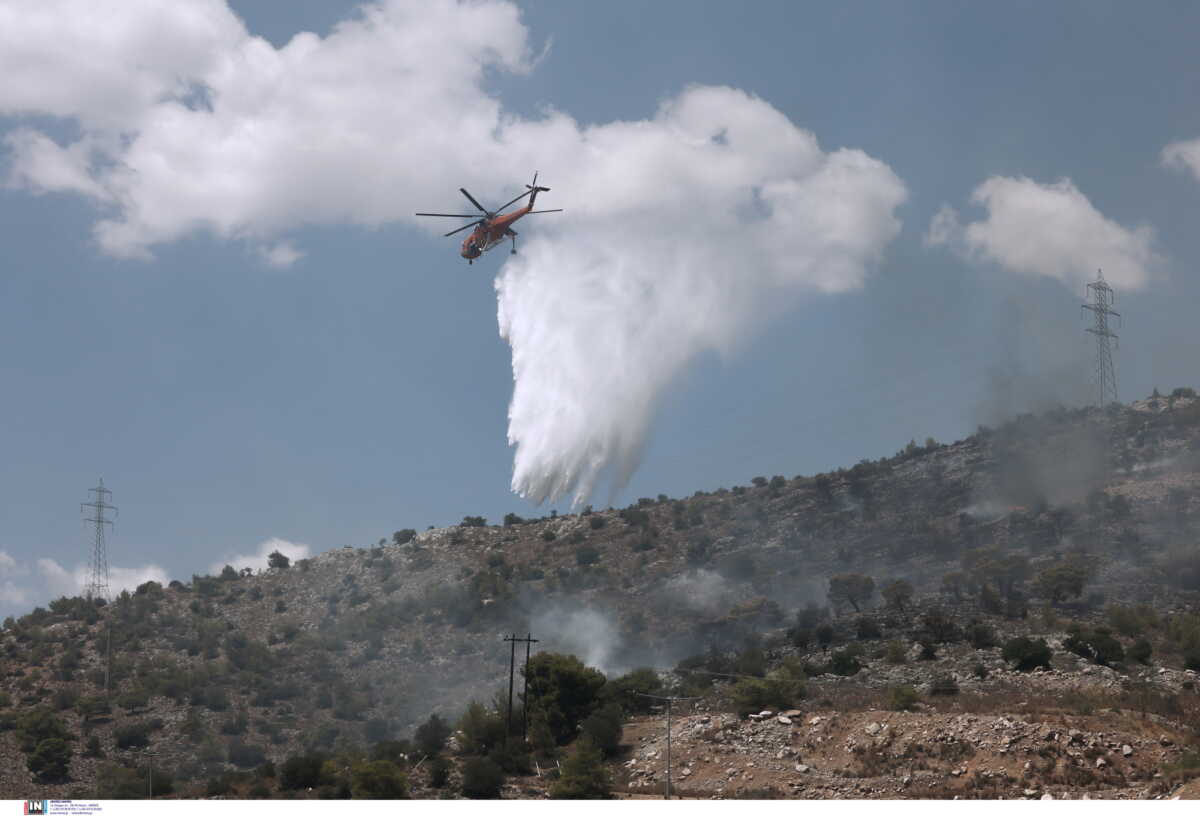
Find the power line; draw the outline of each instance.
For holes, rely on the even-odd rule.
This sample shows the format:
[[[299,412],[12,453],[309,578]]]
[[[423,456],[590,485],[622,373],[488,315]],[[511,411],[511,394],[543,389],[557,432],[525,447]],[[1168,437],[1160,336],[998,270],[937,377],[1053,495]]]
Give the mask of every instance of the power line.
[[[94,602],[102,597],[106,603],[110,600],[109,589],[105,526],[112,527],[114,522],[107,517],[107,511],[112,510],[115,515],[119,510],[107,501],[112,492],[105,488],[101,477],[98,487],[89,489],[89,493],[96,493],[94,501],[81,503],[81,508],[91,508],[91,515],[85,520],[94,526],[94,537],[89,562],[89,575],[85,593],[88,600]],[[111,640],[112,620],[111,615],[106,615],[106,650],[104,674],[104,689],[107,697],[109,690],[111,659]]]
[[[1087,284],[1088,296],[1091,302],[1082,304],[1081,308],[1091,311],[1094,316],[1094,324],[1085,330],[1096,337],[1095,372],[1095,384],[1098,407],[1103,407],[1110,402],[1118,402],[1116,377],[1112,357],[1112,345],[1116,345],[1119,338],[1109,327],[1109,316],[1115,317],[1120,323],[1120,314],[1111,308],[1114,298],[1113,290],[1104,280],[1102,273],[1099,269],[1097,280]]]
[[[117,508],[107,502],[112,492],[105,487],[101,477],[98,487],[89,489],[89,493],[96,494],[93,501],[81,503],[81,508],[91,508],[91,514],[84,520],[94,526],[94,537],[89,560],[89,573],[85,596],[90,600],[101,598],[109,602],[109,589],[105,531],[106,525],[111,528],[114,522],[107,517],[107,510],[117,513]]]

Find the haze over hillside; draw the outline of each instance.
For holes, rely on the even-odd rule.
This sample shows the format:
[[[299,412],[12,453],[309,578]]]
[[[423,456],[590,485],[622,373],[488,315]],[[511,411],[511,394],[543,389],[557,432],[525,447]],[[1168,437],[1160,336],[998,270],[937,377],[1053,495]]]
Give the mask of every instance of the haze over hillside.
[[[572,654],[615,679],[639,667],[653,668],[668,685],[703,696],[713,710],[737,710],[738,679],[789,664],[811,688],[791,701],[804,709],[825,701],[846,712],[863,705],[819,689],[852,665],[851,682],[872,695],[899,684],[898,670],[918,684],[951,675],[966,689],[971,659],[994,667],[979,696],[1006,688],[998,648],[1006,637],[1027,633],[1050,637],[1058,661],[1070,617],[1085,626],[1126,609],[1144,609],[1136,632],[1153,640],[1153,665],[1200,668],[1200,558],[1195,545],[1196,483],[1200,476],[1200,402],[1188,388],[1169,396],[1101,409],[1059,409],[1018,419],[954,443],[912,442],[893,456],[814,476],[776,476],[683,499],[643,498],[626,508],[489,523],[471,515],[453,528],[397,531],[370,549],[341,548],[260,571],[233,569],[164,586],[152,581],[100,608],[82,599],[63,599],[3,626],[2,789],[62,796],[89,790],[123,764],[138,764],[122,729],[136,726],[179,791],[201,792],[213,779],[310,751],[343,752],[404,736],[434,713],[456,722],[470,699],[487,703],[507,682],[506,633],[532,632],[539,652]],[[65,772],[39,785],[25,761],[38,744],[27,717],[37,712],[60,723],[72,752]],[[942,654],[927,662],[891,661],[892,643]],[[1123,659],[1124,673],[1105,694],[1131,689],[1140,664]],[[974,653],[971,621],[994,632]],[[108,624],[111,628],[110,698],[104,692]],[[1184,708],[1171,728],[1191,728]]]

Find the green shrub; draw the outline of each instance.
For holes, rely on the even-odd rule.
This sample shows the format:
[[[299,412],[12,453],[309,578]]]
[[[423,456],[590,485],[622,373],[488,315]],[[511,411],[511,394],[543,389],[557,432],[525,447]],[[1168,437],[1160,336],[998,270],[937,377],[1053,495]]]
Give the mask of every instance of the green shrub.
[[[951,675],[942,675],[935,678],[930,685],[929,694],[932,696],[953,696],[959,693],[959,685]]]
[[[663,683],[657,672],[650,668],[639,668],[608,682],[604,688],[606,698],[620,704],[626,712],[644,714],[649,712],[655,704],[653,700],[641,695],[661,693]]]
[[[1152,647],[1149,641],[1144,638],[1140,638],[1130,647],[1127,653],[1129,658],[1137,662],[1144,664],[1148,663],[1153,651]]]
[[[764,678],[740,678],[735,684],[732,692],[735,709],[741,716],[768,709],[785,709],[793,707],[806,696],[806,685],[804,671],[798,666],[791,663],[771,672]]]
[[[913,686],[909,685],[903,685],[890,688],[888,694],[889,708],[898,711],[907,711],[912,709],[919,700],[919,694]]]
[[[1135,638],[1144,634],[1147,629],[1157,628],[1159,624],[1158,616],[1152,608],[1146,605],[1133,606],[1111,605],[1106,610],[1107,620],[1114,630],[1126,637]]]
[[[607,757],[615,756],[619,748],[623,722],[623,712],[620,706],[615,703],[609,703],[595,711],[584,720],[581,726],[582,733],[592,740],[593,744]]]
[[[571,754],[562,764],[562,772],[560,777],[551,788],[551,797],[558,799],[606,799],[611,797],[611,780],[602,760],[601,752],[586,735],[577,741]]]
[[[894,665],[900,665],[907,662],[907,649],[904,643],[899,640],[893,640],[888,642],[885,653],[885,659],[887,663]]]
[[[462,778],[462,794],[471,799],[495,799],[499,797],[499,793],[504,781],[504,774],[501,768],[494,762],[488,758],[474,757],[467,760],[463,767]]]
[[[592,668],[586,666],[574,656],[543,652],[530,659],[528,666],[528,704],[531,709],[538,709],[545,714],[548,726],[559,744],[564,744],[575,736],[577,726],[601,704],[601,693],[606,681],[604,675]]]
[[[449,778],[450,764],[446,758],[440,755],[431,760],[429,767],[429,786],[435,789],[442,789],[447,785]]]
[[[993,648],[996,644],[995,634],[993,628],[983,623],[977,623],[968,627],[967,632],[967,636],[973,648],[978,649],[986,649]]]
[[[65,779],[68,775],[70,762],[73,752],[65,740],[60,738],[51,738],[40,741],[27,759],[27,766],[40,782],[51,782]]]
[[[426,756],[434,756],[440,753],[451,733],[451,728],[438,714],[432,714],[416,731],[414,737],[414,743],[418,752]]]
[[[505,719],[497,710],[490,710],[476,701],[472,700],[457,725],[462,734],[459,747],[465,754],[485,755],[495,746],[503,742],[505,734]]]
[[[864,616],[857,619],[856,626],[856,635],[859,640],[874,640],[882,637],[882,631],[877,621],[873,618]]]
[[[45,707],[39,707],[18,715],[13,722],[16,730],[16,736],[22,751],[28,754],[33,753],[41,742],[52,739],[67,741],[73,739],[62,720]]]
[[[267,760],[263,749],[255,745],[247,744],[238,739],[232,739],[228,747],[228,761],[241,768],[251,768],[259,766]]]
[[[832,653],[829,663],[829,671],[834,674],[841,676],[852,676],[858,673],[862,669],[862,665],[858,659],[857,653],[848,648],[847,649],[837,650]]]
[[[145,747],[149,745],[149,736],[153,728],[153,723],[149,721],[139,721],[115,728],[114,736],[117,747],[123,750],[133,748]]]
[[[1039,666],[1050,668],[1051,651],[1045,640],[1041,638],[1034,640],[1022,636],[1007,641],[1002,650],[1002,659],[1012,663],[1018,671],[1028,672]]]
[[[1068,638],[1064,640],[1063,645],[1068,651],[1105,666],[1121,662],[1124,658],[1124,650],[1120,643],[1104,628],[1091,629],[1075,628],[1070,631]]]
[[[351,789],[354,799],[386,799],[390,800],[408,798],[407,778],[396,765],[386,760],[360,762],[353,766],[351,777]]]
[[[326,757],[321,753],[290,756],[284,763],[280,771],[280,787],[284,790],[299,790],[319,787],[324,783],[323,768]]]

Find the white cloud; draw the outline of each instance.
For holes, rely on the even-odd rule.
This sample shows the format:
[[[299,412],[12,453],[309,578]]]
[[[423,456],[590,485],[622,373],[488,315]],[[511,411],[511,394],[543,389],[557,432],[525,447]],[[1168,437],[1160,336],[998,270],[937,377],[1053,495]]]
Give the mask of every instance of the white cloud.
[[[43,134],[27,128],[23,128],[6,135],[4,141],[10,151],[22,158],[12,166],[8,181],[11,186],[28,188],[36,192],[67,192],[76,193],[99,200],[106,200],[109,194],[91,177],[89,165],[90,155],[89,140],[83,139],[68,147],[61,147]]]
[[[30,571],[19,563],[5,551],[0,550],[0,605],[7,606],[19,606],[27,603],[30,597],[30,586],[27,577]]]
[[[1154,269],[1162,260],[1154,248],[1154,230],[1145,224],[1128,229],[1102,215],[1068,178],[1046,185],[1026,178],[990,177],[974,191],[970,200],[988,210],[984,218],[960,227],[957,213],[945,206],[935,215],[925,239],[929,245],[949,245],[975,260],[995,263],[1007,271],[1022,275],[1051,277],[1075,288],[1095,279],[1097,269],[1102,269],[1106,280],[1117,289],[1139,289],[1148,283]]]
[[[260,248],[260,255],[264,262],[270,266],[277,268],[287,268],[304,256],[303,252],[299,251],[287,241],[281,241],[269,247]]]
[[[264,569],[268,566],[268,558],[272,552],[278,551],[293,561],[309,557],[310,549],[308,545],[289,541],[275,537],[263,541],[254,553],[246,554],[235,554],[214,563],[209,567],[210,574],[219,574],[225,565],[229,565],[240,571],[246,567],[253,570]]]
[[[89,579],[89,565],[79,564],[74,569],[69,571],[52,559],[42,558],[36,561],[37,573],[41,576],[51,598],[79,596],[85,592]],[[133,591],[140,585],[148,581],[155,581],[165,586],[170,580],[164,569],[156,565],[150,564],[136,567],[108,566],[109,594],[114,597],[123,591]]]
[[[52,559],[42,558],[36,561],[37,570],[51,598],[65,597],[74,597],[82,594],[87,583],[87,565],[78,566],[75,572],[71,573]]]
[[[1190,171],[1197,181],[1200,181],[1200,139],[1172,143],[1163,148],[1161,155],[1161,159],[1164,166],[1181,170]]]
[[[44,605],[58,597],[74,597],[83,594],[89,578],[89,565],[80,563],[70,570],[51,558],[37,558],[32,565],[17,560],[6,552],[0,551],[0,610],[5,614],[25,614],[36,605]],[[149,564],[137,567],[109,566],[109,593],[114,596],[125,590],[133,591],[140,584],[153,580],[166,585],[169,581],[167,573],[158,565]]]
[[[501,123],[500,104],[481,87],[485,70],[522,71],[528,68],[526,34],[514,5],[498,2],[459,4],[446,0],[398,0],[363,7],[358,18],[343,22],[325,39],[303,32],[279,49],[251,34],[220,0],[99,4],[86,0],[44,0],[34,10],[0,9],[0,113],[41,113],[78,120],[86,136],[54,154],[46,136],[34,133],[9,141],[13,179],[44,190],[81,189],[78,171],[87,168],[91,196],[115,202],[95,231],[105,251],[123,257],[147,257],[152,246],[203,229],[224,237],[265,237],[299,224],[348,222],[373,225],[407,218],[426,201],[445,195],[449,181],[499,184],[504,148],[494,133]]]
[[[961,244],[962,230],[957,211],[949,205],[943,205],[931,220],[929,228],[923,239],[925,246],[956,245]]]
[[[292,263],[300,252],[278,236],[308,225],[409,223],[438,235],[446,224],[412,216],[418,210],[459,212],[461,184],[492,205],[512,197],[535,167],[554,192],[538,204],[569,210],[520,225],[521,254],[504,266],[497,283],[500,331],[512,346],[514,381],[508,440],[517,447],[512,488],[536,501],[569,493],[584,499],[607,472],[619,488],[635,467],[662,394],[699,353],[730,354],[740,339],[804,292],[842,292],[858,288],[901,226],[894,212],[907,196],[904,185],[885,164],[855,149],[822,150],[815,137],[763,100],[729,87],[693,87],[666,101],[653,117],[584,127],[562,111],[527,119],[506,113],[484,84],[487,73],[532,70],[527,34],[515,4],[500,1],[390,0],[366,6],[323,38],[301,33],[280,49],[249,33],[220,1],[123,4],[93,15],[91,2],[39,3],[39,14],[0,16],[0,70],[6,77],[0,112],[49,114],[77,119],[85,135],[76,143],[59,147],[37,132],[9,141],[12,178],[31,188],[87,194],[105,213],[94,229],[102,249],[117,256],[147,257],[153,246],[198,231],[250,242],[268,263]],[[15,77],[35,88],[14,90]]]

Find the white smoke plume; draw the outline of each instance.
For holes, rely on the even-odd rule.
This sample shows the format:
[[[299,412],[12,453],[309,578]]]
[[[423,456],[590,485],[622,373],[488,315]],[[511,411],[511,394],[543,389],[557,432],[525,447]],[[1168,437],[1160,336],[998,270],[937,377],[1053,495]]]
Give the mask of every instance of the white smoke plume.
[[[515,449],[512,489],[533,500],[588,497],[606,473],[619,488],[634,470],[663,394],[697,354],[730,354],[740,340],[803,293],[853,291],[901,228],[894,211],[906,198],[905,186],[885,164],[855,149],[822,150],[815,137],[765,101],[729,87],[693,87],[666,101],[652,118],[584,127],[557,110],[532,119],[508,114],[484,84],[489,71],[521,74],[535,68],[517,6],[502,0],[384,0],[366,5],[324,37],[304,32],[278,48],[251,33],[222,0],[132,1],[98,8],[91,0],[42,0],[33,11],[0,7],[0,115],[42,114],[74,121],[81,135],[66,145],[29,126],[6,134],[9,183],[29,190],[82,196],[101,212],[93,233],[105,253],[148,259],[154,246],[200,232],[247,243],[266,264],[285,267],[303,257],[294,232],[310,224],[418,224],[413,211],[461,205],[454,188],[488,189],[493,204],[523,180],[511,178],[513,168],[539,169],[552,191],[537,204],[568,211],[521,222],[521,254],[503,266],[497,281],[500,331],[511,345],[514,382],[508,437]],[[435,234],[445,227],[426,218],[419,227]]]
[[[586,665],[596,668],[606,674],[618,674],[629,667],[617,665],[614,659],[621,646],[621,638],[617,626],[607,616],[596,610],[588,608],[567,608],[560,605],[552,605],[535,612],[531,618],[531,625],[541,638],[540,649],[546,651],[556,651],[579,656]]]

